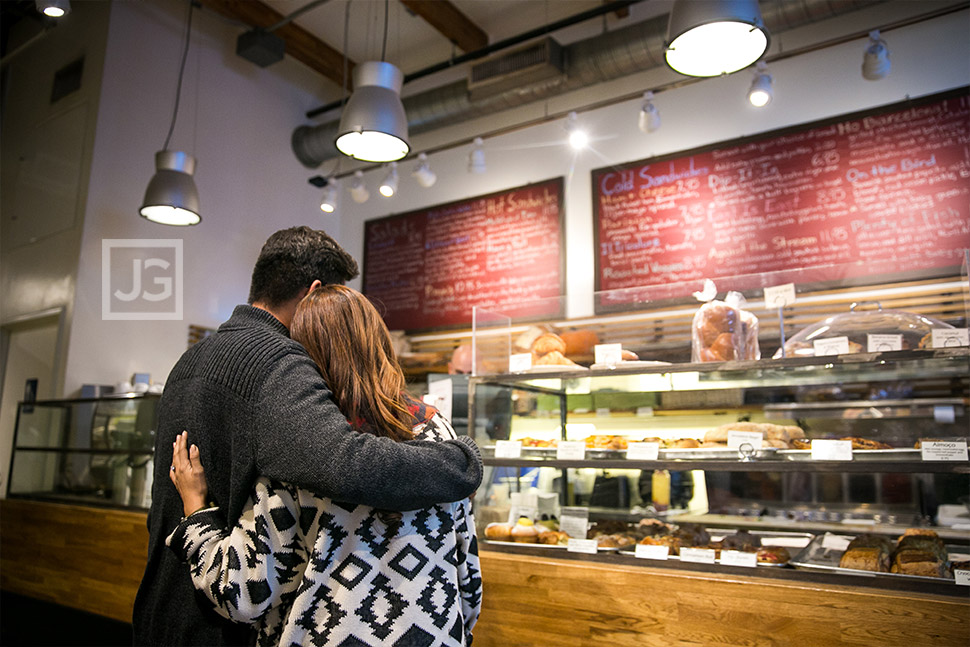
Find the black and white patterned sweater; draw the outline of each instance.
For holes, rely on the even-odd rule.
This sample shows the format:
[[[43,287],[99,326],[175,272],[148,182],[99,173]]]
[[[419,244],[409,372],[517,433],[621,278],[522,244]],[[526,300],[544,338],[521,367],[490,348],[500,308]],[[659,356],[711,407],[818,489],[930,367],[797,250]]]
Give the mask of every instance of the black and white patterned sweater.
[[[295,486],[261,477],[238,523],[230,530],[220,509],[214,508],[190,515],[165,541],[189,566],[193,583],[214,605],[218,614],[236,622],[256,624],[258,645],[331,645],[335,647],[418,647],[471,645],[473,628],[480,611],[482,588],[474,521],[468,500],[403,513],[402,525],[391,539],[384,538],[385,526],[373,507],[337,503]],[[456,437],[451,425],[437,413],[415,429],[419,439],[442,440]]]

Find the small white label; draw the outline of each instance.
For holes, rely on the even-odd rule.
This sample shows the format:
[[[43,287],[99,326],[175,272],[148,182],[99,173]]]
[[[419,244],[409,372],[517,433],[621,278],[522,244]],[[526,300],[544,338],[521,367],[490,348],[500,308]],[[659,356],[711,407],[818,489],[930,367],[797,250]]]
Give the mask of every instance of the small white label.
[[[522,445],[521,441],[497,440],[495,448],[495,458],[519,458],[521,455]]]
[[[811,456],[812,460],[828,461],[849,461],[853,460],[851,441],[845,440],[834,440],[814,439],[811,444]]]
[[[578,539],[570,537],[567,546],[567,551],[572,552],[590,554],[597,554],[597,543],[595,539]]]
[[[585,441],[560,441],[556,449],[556,458],[559,460],[584,460],[586,447]]]
[[[630,460],[658,460],[660,443],[655,442],[629,442],[626,457]]]
[[[612,343],[610,344],[598,344],[594,346],[594,351],[595,363],[598,364],[610,366],[618,364],[622,362],[622,345],[618,343]]]
[[[635,548],[635,557],[643,559],[667,560],[669,556],[669,546],[637,544]]]
[[[529,370],[532,366],[532,353],[520,353],[510,355],[509,360],[509,373],[517,373]]]
[[[968,329],[964,328],[941,329],[936,328],[931,330],[932,336],[932,348],[941,348],[965,346],[970,345],[970,336],[968,336]]]
[[[637,407],[635,416],[640,417],[654,417],[654,411],[653,407],[645,406],[640,406],[642,407]]]
[[[746,567],[757,567],[757,554],[755,553],[731,550],[722,550],[720,554],[720,563],[723,565],[728,565]]]
[[[938,423],[952,424],[955,420],[955,411],[953,405],[937,405],[933,407],[934,421]]]
[[[867,352],[881,352],[902,350],[902,334],[867,334]]]
[[[601,407],[596,409],[596,417],[606,418],[610,418],[610,409],[605,407]]]
[[[680,561],[707,564],[716,564],[716,553],[713,549],[693,548],[680,548]]]
[[[560,517],[560,530],[566,533],[570,538],[585,539],[587,534],[588,526],[588,509],[583,507],[562,507]]]
[[[968,446],[965,440],[959,441],[921,441],[921,450],[922,460],[927,461],[968,461]]]
[[[737,449],[743,444],[749,444],[755,449],[761,449],[763,445],[763,436],[762,432],[729,430],[727,438],[727,447],[730,449]]]
[[[822,539],[822,547],[826,549],[833,550],[842,551],[846,550],[853,537],[851,537],[826,533]]]
[[[849,342],[847,337],[843,336],[814,340],[813,345],[815,356],[821,356],[847,354],[849,351]]]
[[[970,570],[957,569],[953,571],[954,575],[955,583],[962,586],[970,586]]]
[[[796,300],[795,283],[786,284],[764,288],[764,296],[766,308],[778,308],[793,304]]]

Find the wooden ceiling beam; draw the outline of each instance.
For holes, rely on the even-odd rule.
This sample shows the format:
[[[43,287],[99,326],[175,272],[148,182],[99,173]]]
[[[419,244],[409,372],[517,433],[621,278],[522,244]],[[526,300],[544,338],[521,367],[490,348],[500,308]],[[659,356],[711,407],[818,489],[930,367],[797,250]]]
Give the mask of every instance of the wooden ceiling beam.
[[[401,4],[413,13],[419,16],[464,52],[476,51],[488,46],[488,35],[479,26],[469,19],[456,7],[448,0],[400,0]]]
[[[285,53],[291,56],[340,86],[344,85],[343,71],[344,61],[343,54],[292,21],[272,32],[285,42]],[[199,0],[203,6],[229,18],[240,21],[254,28],[266,28],[283,20],[285,16],[264,3],[256,0]],[[348,75],[352,74],[355,63],[348,60]],[[348,78],[347,87],[351,88],[351,82]]]

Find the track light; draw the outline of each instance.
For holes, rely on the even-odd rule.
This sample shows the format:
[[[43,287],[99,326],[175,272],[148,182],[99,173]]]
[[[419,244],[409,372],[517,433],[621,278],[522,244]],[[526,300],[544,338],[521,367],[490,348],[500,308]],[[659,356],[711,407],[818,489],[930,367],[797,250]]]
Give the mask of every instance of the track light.
[[[363,173],[360,169],[354,172],[354,179],[349,188],[352,198],[356,203],[361,204],[365,202],[369,199],[369,192],[366,187],[364,182]]]
[[[353,71],[354,91],[343,111],[335,144],[339,152],[356,159],[372,162],[387,162],[400,159],[406,156],[410,149],[408,141],[408,125],[400,94],[403,81],[403,73],[392,64],[381,61],[369,61],[357,65]]]
[[[484,173],[486,170],[486,164],[484,148],[484,140],[480,137],[476,137],[473,141],[473,150],[470,152],[468,160],[468,171],[472,173]]]
[[[392,197],[397,192],[398,186],[398,181],[397,162],[393,162],[389,163],[390,169],[379,189],[380,193],[385,197]]]
[[[565,126],[568,133],[568,139],[571,147],[575,150],[580,150],[586,147],[588,143],[588,135],[579,124],[576,112],[569,112]]]
[[[644,133],[650,133],[659,129],[661,124],[661,120],[659,111],[652,101],[654,95],[652,91],[646,91],[643,96],[643,102],[639,114],[638,127]]]
[[[433,186],[437,180],[437,176],[430,168],[426,154],[422,152],[418,157],[418,167],[411,174],[421,186],[425,188],[429,188]]]
[[[757,0],[675,0],[671,10],[668,25],[665,54],[666,63],[675,71],[688,76],[710,77],[733,73],[750,65],[759,59],[768,49],[770,37],[764,25]]]
[[[748,99],[751,104],[756,107],[765,107],[772,99],[773,94],[772,89],[772,77],[766,72],[766,66],[763,62],[759,62],[753,81],[748,93]]]
[[[58,18],[62,17],[71,12],[71,8],[69,0],[35,0],[35,5],[38,11],[49,17]]]
[[[336,180],[329,180],[324,188],[324,192],[320,206],[321,210],[327,213],[333,213],[336,209],[336,202],[338,193]]]
[[[869,33],[870,39],[866,50],[864,56],[862,67],[862,74],[864,79],[869,80],[879,80],[884,78],[889,75],[891,66],[887,44],[880,37],[880,33],[877,29]]]

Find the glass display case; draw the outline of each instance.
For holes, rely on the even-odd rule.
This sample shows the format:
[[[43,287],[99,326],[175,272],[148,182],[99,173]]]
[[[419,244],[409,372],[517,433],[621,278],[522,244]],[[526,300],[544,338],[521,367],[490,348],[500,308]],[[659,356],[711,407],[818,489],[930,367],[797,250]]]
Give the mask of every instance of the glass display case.
[[[19,404],[8,484],[8,496],[139,509],[150,507],[153,452],[158,394],[132,394],[68,400],[50,400]]]

